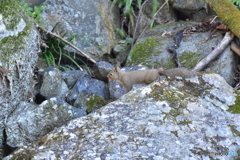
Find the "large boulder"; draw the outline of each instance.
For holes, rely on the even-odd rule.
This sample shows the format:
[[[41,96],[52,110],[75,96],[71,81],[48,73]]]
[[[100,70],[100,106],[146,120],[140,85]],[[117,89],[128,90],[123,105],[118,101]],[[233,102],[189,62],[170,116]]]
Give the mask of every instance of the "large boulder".
[[[213,48],[216,48],[223,38],[222,34],[218,33],[218,32],[214,34],[214,37],[210,38],[211,32],[201,32],[201,30],[204,30],[199,23],[193,22],[176,22],[166,25],[161,25],[152,29],[148,30],[139,40],[135,45],[131,51],[128,58],[127,64],[129,66],[141,64],[146,66],[150,68],[157,68],[162,67],[165,69],[180,67],[175,65],[174,60],[174,55],[167,50],[174,45],[174,38],[179,30],[184,30],[184,35],[180,43],[180,45],[176,50],[177,55],[180,65],[185,68],[193,69],[196,64],[203,58],[212,52]],[[230,85],[234,85],[235,81],[234,79],[236,72],[238,59],[234,53],[230,49],[228,46],[219,57],[214,61],[209,64],[204,70],[209,71],[220,74]]]
[[[217,74],[207,73],[188,79],[176,78],[172,78],[159,81],[147,86],[129,92],[119,99],[86,116],[71,121],[65,126],[60,127],[31,145],[22,147],[11,155],[5,158],[5,160],[10,160],[22,158],[35,159],[68,159],[194,159],[222,159],[222,154],[235,156],[228,156],[227,159],[239,159],[237,151],[239,149],[240,141],[239,133],[240,127],[239,123],[240,119],[239,115],[233,114],[226,110],[238,107],[236,103],[239,98],[231,86],[229,86],[223,78]]]
[[[86,53],[96,61],[99,61],[102,57],[102,55],[107,53],[110,54],[112,48],[118,43],[119,39],[115,31],[116,28],[120,28],[119,11],[113,6],[111,1],[105,0],[50,0],[45,0],[46,7],[42,15],[44,20],[48,27],[47,27],[50,31],[58,22],[62,22],[59,26],[59,30],[54,30],[57,32],[66,31],[73,34],[77,35],[75,45]],[[66,49],[71,52],[75,50],[67,47]]]
[[[0,10],[0,64],[1,69],[0,74],[0,111],[1,109],[0,116],[0,160],[2,155],[1,149],[2,139],[2,135],[5,122],[9,116],[19,105],[23,101],[28,102],[33,100],[34,94],[34,84],[36,84],[33,77],[34,73],[33,71],[38,59],[38,52],[40,52],[40,41],[38,33],[32,22],[29,19],[27,15],[23,12],[24,10],[18,1],[10,0],[5,0],[0,2],[1,9]]]
[[[5,127],[7,136],[7,144],[12,147],[17,147],[28,144],[33,141],[37,140],[51,131],[57,127],[59,127],[67,123],[69,120],[86,115],[85,111],[81,109],[76,108],[68,104],[64,101],[60,99],[56,98],[52,98],[45,101],[39,105],[35,105],[30,103],[24,102],[20,103],[19,107],[12,114],[8,119]]]

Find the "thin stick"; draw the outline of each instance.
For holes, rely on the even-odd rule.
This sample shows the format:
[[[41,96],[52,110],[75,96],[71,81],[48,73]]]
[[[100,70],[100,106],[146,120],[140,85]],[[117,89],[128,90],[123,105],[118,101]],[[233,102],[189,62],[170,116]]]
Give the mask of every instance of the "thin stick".
[[[144,5],[145,7],[145,4],[149,1],[147,0],[141,5],[141,7],[139,11],[136,24],[134,30],[133,37],[131,45],[131,49],[134,43],[136,33],[137,27],[138,29],[138,24],[140,20],[140,18],[142,14],[142,9]]]
[[[168,0],[167,0],[163,3],[165,4],[162,4],[162,5],[157,11],[154,15],[152,19],[148,25],[146,25],[146,26],[143,30],[140,35],[137,39],[136,42],[139,40],[147,28],[148,26],[151,22],[156,16],[161,9],[168,3]]]
[[[240,48],[233,42],[231,42],[231,46],[230,47],[232,51],[233,51],[240,56]]]
[[[212,61],[221,53],[224,51],[224,50],[232,40],[234,36],[229,32],[227,32],[224,37],[223,39],[217,47],[208,55],[198,63],[197,64],[194,68],[193,71],[199,71],[203,69]]]
[[[94,63],[96,63],[96,61],[94,60],[81,50],[75,46],[71,43],[64,39],[59,35],[47,30],[36,23],[37,28],[41,29],[42,30],[48,34],[49,34],[61,40],[71,47],[78,51],[79,52],[83,55],[89,60]]]

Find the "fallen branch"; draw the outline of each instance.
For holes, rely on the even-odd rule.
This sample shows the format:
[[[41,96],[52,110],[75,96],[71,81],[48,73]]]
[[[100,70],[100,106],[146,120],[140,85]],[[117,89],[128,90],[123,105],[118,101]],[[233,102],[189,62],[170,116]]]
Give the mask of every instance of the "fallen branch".
[[[96,61],[94,60],[81,50],[75,46],[71,43],[64,39],[59,35],[47,30],[36,23],[36,27],[40,29],[48,34],[49,34],[61,40],[71,47],[78,51],[79,52],[83,55],[89,60],[94,63],[96,63]]]
[[[212,61],[221,53],[224,51],[224,50],[232,40],[234,36],[229,32],[227,32],[224,37],[223,39],[217,47],[208,55],[198,63],[196,65],[193,70],[194,71],[201,71],[203,69]]]
[[[230,47],[232,51],[233,51],[240,56],[240,48],[233,42],[231,42],[231,46]]]

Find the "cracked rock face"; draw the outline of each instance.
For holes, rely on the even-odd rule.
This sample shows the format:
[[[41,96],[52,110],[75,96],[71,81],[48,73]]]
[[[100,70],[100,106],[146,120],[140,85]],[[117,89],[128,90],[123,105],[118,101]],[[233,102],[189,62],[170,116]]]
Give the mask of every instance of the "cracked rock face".
[[[115,32],[115,28],[120,28],[120,20],[116,17],[120,17],[118,10],[114,5],[113,7],[111,1],[103,0],[90,0],[86,1],[72,0],[47,0],[43,3],[47,6],[43,12],[43,18],[48,27],[49,31],[59,22],[63,22],[56,28],[63,32],[67,31],[76,35],[76,41],[75,43],[78,48],[82,50],[86,53],[92,58],[97,61],[101,60],[103,54],[108,53],[110,54],[112,48],[117,44],[120,39]],[[71,52],[76,51],[66,45],[66,49]]]
[[[201,74],[201,75],[188,79],[177,78],[165,79],[135,90],[129,92],[119,99],[84,117],[72,120],[65,126],[58,128],[31,145],[21,147],[11,155],[5,158],[5,160],[15,159],[27,155],[31,159],[64,159],[212,159],[222,158],[216,153],[236,153],[240,145],[240,137],[236,136],[240,129],[239,121],[240,117],[236,114],[231,113],[225,110],[235,103],[236,95],[231,87],[227,84],[223,78],[216,74]],[[232,159],[237,157],[229,156],[226,159]]]
[[[18,1],[5,0],[0,2],[1,7],[0,12],[0,65],[1,69],[9,71],[5,73],[0,72],[0,134],[0,160],[2,157],[3,153],[1,149],[2,147],[3,131],[5,123],[7,119],[16,108],[18,108],[21,102],[28,102],[33,100],[34,94],[34,86],[35,82],[33,77],[34,75],[33,71],[38,59],[38,54],[40,51],[40,43],[37,30],[33,26],[33,25],[23,11],[23,9]]]

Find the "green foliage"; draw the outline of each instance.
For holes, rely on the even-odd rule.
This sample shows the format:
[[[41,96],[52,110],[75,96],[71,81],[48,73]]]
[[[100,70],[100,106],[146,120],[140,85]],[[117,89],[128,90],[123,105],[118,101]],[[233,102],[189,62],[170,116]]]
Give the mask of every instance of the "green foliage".
[[[38,6],[34,6],[34,8],[30,7],[29,4],[30,3],[25,3],[24,0],[22,0],[20,3],[23,7],[24,10],[29,16],[32,20],[41,25],[45,24],[43,22],[42,15],[42,11],[45,9],[46,5]]]
[[[76,67],[80,69],[81,68],[75,60],[68,54],[63,51],[63,49],[66,45],[64,42],[57,38],[50,35],[49,34],[46,41],[46,45],[49,47],[43,49],[44,51],[42,57],[46,60],[48,65],[51,66],[58,67],[61,69],[65,70],[70,69],[74,69],[70,66],[63,66],[61,63],[63,58],[66,58],[72,62]],[[71,35],[70,38],[67,39],[67,41],[72,42],[75,40],[76,36],[77,35]],[[63,31],[58,34],[62,37],[64,37],[68,33]],[[55,28],[61,23],[58,23],[53,27],[52,32],[54,32]]]
[[[113,0],[113,5],[117,4],[119,8],[123,9],[123,11],[124,15],[128,17],[129,18],[132,25],[133,27],[134,25],[134,8],[136,8],[140,9],[142,4],[142,0]],[[156,13],[158,5],[158,0],[152,0],[152,5],[153,3],[152,10],[152,15],[154,15]]]
[[[117,3],[118,3],[118,7],[121,8],[123,8],[123,11],[124,15],[128,16],[128,17],[130,20],[133,26],[134,24],[134,20],[133,11],[134,13],[133,8],[133,0],[114,0],[113,3],[113,5]]]
[[[152,11],[151,15],[153,18],[150,24],[150,28],[152,28],[154,24],[155,18],[154,20],[154,15],[157,11],[158,4],[158,0],[152,0],[152,5],[153,3],[152,7]]]
[[[236,7],[240,10],[240,0],[230,0]]]
[[[132,38],[128,37],[126,37],[125,41],[124,39],[125,44],[129,44],[132,43]]]
[[[118,34],[123,38],[127,37],[126,36],[125,32],[121,29],[117,28],[116,31],[117,35]]]

